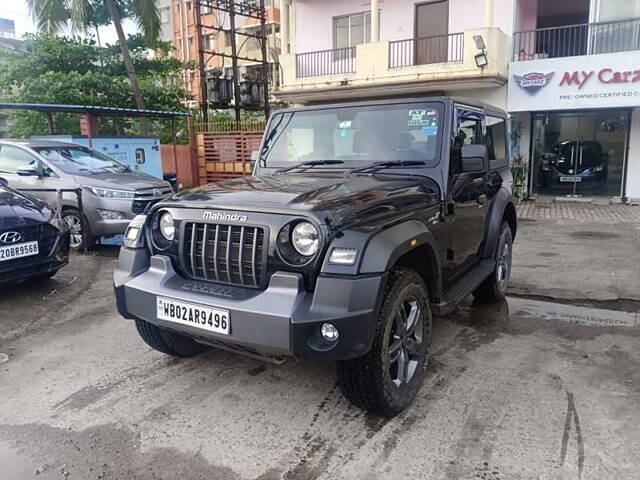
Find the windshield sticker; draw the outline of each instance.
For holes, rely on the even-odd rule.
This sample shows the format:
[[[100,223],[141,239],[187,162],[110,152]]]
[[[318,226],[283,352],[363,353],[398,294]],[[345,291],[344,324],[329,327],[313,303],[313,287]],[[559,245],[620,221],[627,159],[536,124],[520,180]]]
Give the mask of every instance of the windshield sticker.
[[[421,129],[422,133],[428,136],[432,136],[437,135],[438,130],[438,126],[436,125],[423,125]]]
[[[437,126],[437,110],[423,110],[409,110],[408,113],[409,118],[407,122],[407,126],[412,127],[433,126]]]
[[[352,120],[345,120],[338,123],[338,129],[340,129],[340,134],[341,138],[348,138],[350,133],[350,129],[352,124]]]

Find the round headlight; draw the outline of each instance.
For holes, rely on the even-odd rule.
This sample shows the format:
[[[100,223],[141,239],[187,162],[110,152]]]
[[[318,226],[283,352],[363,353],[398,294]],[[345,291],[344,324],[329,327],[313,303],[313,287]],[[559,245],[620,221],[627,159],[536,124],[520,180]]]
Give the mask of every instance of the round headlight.
[[[159,222],[159,228],[160,232],[165,239],[170,241],[173,240],[175,233],[175,229],[174,220],[172,216],[169,212],[166,212],[161,215]]]
[[[318,251],[319,245],[319,237],[317,229],[309,222],[301,222],[296,225],[292,231],[291,240],[293,246],[298,253],[304,256],[312,256]]]

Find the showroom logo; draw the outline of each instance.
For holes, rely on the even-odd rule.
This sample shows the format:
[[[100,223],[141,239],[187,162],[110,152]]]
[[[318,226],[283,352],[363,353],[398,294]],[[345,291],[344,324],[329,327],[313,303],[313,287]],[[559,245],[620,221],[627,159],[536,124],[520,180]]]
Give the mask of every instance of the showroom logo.
[[[8,231],[1,234],[0,235],[0,243],[9,244],[11,244],[16,243],[21,240],[22,236],[21,233],[14,231]]]
[[[513,77],[519,87],[526,91],[530,94],[533,95],[543,88],[548,85],[555,72],[544,73],[538,72],[531,72],[523,75],[522,76],[513,74]]]

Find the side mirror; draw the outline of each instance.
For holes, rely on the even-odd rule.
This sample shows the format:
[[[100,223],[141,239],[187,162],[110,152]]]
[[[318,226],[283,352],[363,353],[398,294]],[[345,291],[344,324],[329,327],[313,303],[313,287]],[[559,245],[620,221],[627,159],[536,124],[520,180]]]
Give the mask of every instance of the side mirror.
[[[252,172],[253,172],[255,165],[256,162],[258,158],[259,152],[257,151],[253,151],[251,152],[250,161],[250,167]]]
[[[8,187],[8,182],[5,178],[1,177],[0,178],[0,187]]]
[[[26,166],[19,167],[16,169],[16,173],[20,176],[40,176],[41,172],[40,171],[36,165],[28,165]]]
[[[463,145],[461,150],[462,164],[462,173],[472,173],[481,172],[486,169],[487,152],[487,148],[485,145],[475,144],[470,145]]]

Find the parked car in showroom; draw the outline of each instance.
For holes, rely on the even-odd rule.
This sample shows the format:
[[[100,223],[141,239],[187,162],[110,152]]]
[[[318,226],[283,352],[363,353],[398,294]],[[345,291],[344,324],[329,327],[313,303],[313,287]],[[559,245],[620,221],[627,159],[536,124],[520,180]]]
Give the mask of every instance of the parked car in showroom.
[[[543,186],[550,187],[576,182],[581,183],[607,183],[609,155],[605,152],[601,143],[596,140],[582,140],[580,141],[564,141],[553,146],[550,152],[543,154],[540,166],[540,179]]]
[[[68,263],[70,246],[70,232],[66,223],[44,202],[34,197],[9,188],[5,179],[0,176],[0,283],[25,279],[46,279],[55,275],[57,271]]]
[[[254,175],[191,189],[164,199],[131,221],[113,278],[120,315],[135,321],[139,335],[152,348],[173,356],[193,356],[212,346],[277,362],[283,359],[337,361],[337,379],[343,393],[354,405],[382,416],[395,416],[410,405],[422,384],[431,349],[432,314],[450,313],[468,294],[482,300],[498,300],[505,296],[511,268],[512,245],[517,225],[508,152],[507,115],[503,110],[470,100],[447,97],[425,97],[313,106],[281,110],[271,116],[255,165]]]
[[[172,191],[169,183],[146,174],[134,172],[128,167],[97,151],[81,145],[47,140],[0,140],[0,175],[8,181],[10,186],[16,189],[82,189],[83,210],[87,232],[82,231],[83,225],[79,211],[77,196],[73,193],[64,193],[62,217],[71,229],[71,247],[75,249],[82,248],[85,237],[89,246],[99,237],[108,237],[122,234],[135,215],[143,212],[149,203],[153,203]],[[53,205],[57,201],[56,192],[29,192]]]

